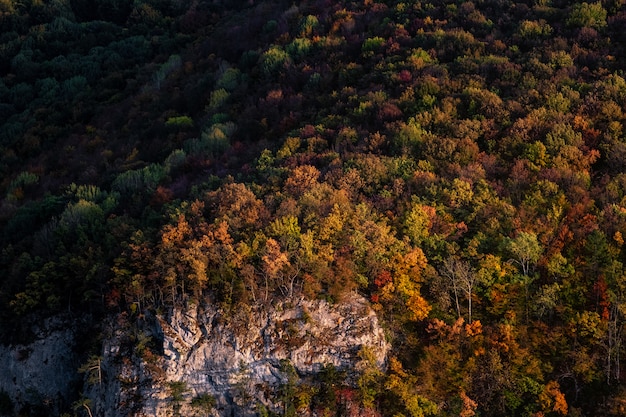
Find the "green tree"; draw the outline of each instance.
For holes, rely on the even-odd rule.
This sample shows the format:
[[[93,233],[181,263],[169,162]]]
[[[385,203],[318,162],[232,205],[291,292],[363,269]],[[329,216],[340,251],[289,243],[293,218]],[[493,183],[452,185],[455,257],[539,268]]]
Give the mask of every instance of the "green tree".
[[[201,411],[208,417],[213,409],[215,408],[216,404],[216,400],[214,396],[207,393],[203,393],[196,396],[191,400],[190,404],[193,408],[197,408]]]
[[[385,43],[385,39],[381,37],[375,36],[377,37],[371,37],[366,39],[363,43],[361,48],[362,52],[365,57],[369,57],[381,51],[382,47]]]
[[[357,382],[361,402],[365,408],[374,409],[376,405],[376,398],[382,394],[384,387],[384,374],[379,368],[373,351],[368,346],[363,346],[358,353],[359,360],[356,367],[360,375]]]
[[[409,237],[411,241],[414,245],[420,245],[429,235],[429,229],[431,226],[431,218],[434,214],[434,210],[430,207],[414,202],[405,215],[404,228],[405,235]]]
[[[396,358],[391,358],[390,363],[390,372],[385,383],[385,387],[389,394],[393,398],[390,406],[404,414],[394,414],[397,415],[407,415],[411,417],[418,417],[433,416],[437,414],[438,408],[435,403],[421,395],[418,390],[419,383],[417,377],[404,370],[401,363]]]
[[[217,111],[225,105],[230,97],[231,94],[224,88],[219,88],[211,92],[209,102],[207,106],[208,110]]]
[[[93,417],[93,414],[91,408],[92,403],[91,400],[85,397],[81,397],[80,399],[73,403],[73,407],[75,411],[82,410],[84,409],[89,417]]]
[[[299,27],[299,32],[301,36],[311,36],[313,32],[319,25],[319,21],[317,17],[313,15],[308,15],[301,19]]]
[[[252,376],[251,378],[249,367],[244,361],[240,361],[238,369],[235,376],[237,378],[233,388],[234,390],[235,396],[234,400],[237,405],[242,408],[241,415],[245,416],[248,415],[246,410],[251,407],[254,398],[253,394],[254,390]]]
[[[428,138],[428,133],[420,124],[416,119],[412,118],[405,124],[401,124],[394,139],[394,146],[399,153],[412,155],[417,153],[421,148],[422,143]]]
[[[279,390],[283,407],[282,417],[294,417],[297,415],[296,410],[296,395],[298,376],[296,370],[289,360],[284,359],[280,361],[280,372],[285,376],[286,380],[280,385]]]
[[[242,76],[240,70],[236,68],[227,68],[222,74],[216,83],[216,87],[219,89],[223,89],[230,92],[236,89],[239,83]]]
[[[520,23],[518,30],[519,35],[523,38],[532,40],[536,40],[545,38],[551,36],[553,29],[545,20],[541,19],[538,21],[525,20]]]
[[[277,45],[273,45],[266,51],[262,54],[260,58],[261,66],[263,73],[268,76],[275,74],[285,67],[290,61],[289,54],[281,47]]]
[[[312,42],[307,38],[295,38],[290,44],[286,46],[286,50],[290,57],[296,60],[301,60],[307,56],[312,47]]]
[[[291,299],[296,292],[297,281],[301,274],[306,259],[311,258],[312,254],[303,246],[301,230],[296,217],[292,216],[287,216],[275,220],[267,227],[267,232],[270,237],[276,239],[283,250],[288,262],[283,265],[282,271],[275,276],[276,284],[283,295]],[[265,265],[267,257],[262,258]],[[266,246],[270,243],[267,241]]]
[[[167,383],[170,395],[169,399],[172,404],[174,416],[181,416],[180,411],[181,407],[186,395],[189,391],[186,381],[171,381]]]
[[[88,361],[79,368],[79,372],[87,374],[87,381],[91,384],[95,384],[102,385],[102,357],[94,355],[89,357]]]
[[[340,387],[345,377],[345,374],[337,369],[331,362],[327,364],[324,364],[317,376],[317,381],[319,384],[318,390],[313,400],[314,406],[323,410],[325,410],[325,415],[332,411],[336,411],[337,395],[337,391]]]
[[[509,250],[513,256],[513,260],[521,269],[524,276],[527,276],[533,272],[534,268],[541,257],[543,249],[539,242],[536,234],[522,231],[514,238],[509,240],[508,247]]]
[[[585,2],[581,3],[578,3],[573,6],[570,15],[566,21],[569,26],[578,27],[591,27],[596,29],[605,27],[607,24],[607,12],[601,2],[590,3]]]

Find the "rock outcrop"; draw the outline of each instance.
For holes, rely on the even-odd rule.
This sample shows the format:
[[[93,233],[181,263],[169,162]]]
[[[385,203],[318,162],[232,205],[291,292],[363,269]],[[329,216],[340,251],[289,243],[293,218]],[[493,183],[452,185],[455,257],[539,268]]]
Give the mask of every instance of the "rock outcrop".
[[[27,413],[33,413],[36,409],[41,408],[53,415],[69,407],[72,400],[74,391],[81,382],[82,376],[78,374],[79,361],[75,353],[76,337],[76,329],[67,318],[56,317],[45,321],[42,325],[34,327],[32,331],[35,340],[31,343],[6,346],[0,346],[0,393],[10,400],[14,412],[18,413],[22,410]]]
[[[284,369],[286,364],[292,366],[300,379],[312,378],[330,363],[337,369],[347,371],[348,378],[357,376],[354,370],[360,350],[367,349],[373,354],[378,366],[383,367],[389,347],[375,314],[363,298],[355,296],[340,305],[332,305],[322,301],[300,301],[242,310],[227,319],[217,308],[193,306],[175,310],[166,317],[154,317],[154,326],[145,328],[142,337],[152,343],[152,349],[146,348],[132,359],[120,343],[120,338],[112,337],[106,342],[102,367],[105,381],[91,385],[88,395],[92,400],[94,415],[111,417],[123,414],[153,416],[157,417],[171,415],[175,411],[183,415],[192,415],[199,410],[192,408],[192,399],[207,395],[216,398],[216,403],[211,416],[249,415],[258,404],[273,408],[272,395],[287,379]]]
[[[34,330],[35,340],[28,345],[0,346],[0,395],[11,400],[15,412],[23,411],[28,414],[39,408],[55,416],[78,405],[98,417],[136,416],[161,417],[175,415],[245,416],[254,414],[258,406],[277,411],[280,387],[296,378],[298,383],[315,383],[316,376],[330,365],[339,371],[345,371],[348,384],[355,382],[360,351],[366,350],[380,368],[384,367],[389,346],[374,312],[364,298],[354,295],[341,304],[304,300],[277,303],[271,306],[241,308],[237,313],[225,316],[223,312],[212,306],[189,306],[172,310],[165,315],[138,315],[130,318],[123,314],[101,327],[103,339],[102,354],[90,357],[77,351],[80,340],[78,322],[69,318],[54,318]],[[201,398],[215,400],[211,407],[202,408]]]

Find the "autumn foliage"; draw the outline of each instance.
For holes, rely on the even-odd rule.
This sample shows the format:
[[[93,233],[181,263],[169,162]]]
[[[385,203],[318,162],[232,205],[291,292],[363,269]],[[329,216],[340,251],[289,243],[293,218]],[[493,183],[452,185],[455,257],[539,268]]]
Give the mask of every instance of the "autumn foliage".
[[[384,373],[363,366],[360,386],[328,371],[334,389],[313,388],[299,408],[388,416],[492,416],[623,415],[626,306],[625,236],[626,232],[626,50],[626,6],[617,1],[586,2],[491,0],[471,2],[331,1],[118,2],[114,0],[38,2],[0,1],[0,333],[7,344],[28,340],[27,325],[58,313],[90,317],[96,330],[104,317],[116,316],[137,324],[149,313],[191,303],[212,303],[228,314],[241,308],[306,297],[337,303],[356,294],[368,299],[386,328],[394,350]]]

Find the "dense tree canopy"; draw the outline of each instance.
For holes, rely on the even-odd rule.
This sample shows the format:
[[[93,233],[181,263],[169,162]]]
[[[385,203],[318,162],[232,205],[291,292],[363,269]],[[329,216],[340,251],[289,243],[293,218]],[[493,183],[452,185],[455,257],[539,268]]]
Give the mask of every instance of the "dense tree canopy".
[[[388,329],[393,351],[386,374],[375,371],[364,356],[359,383],[347,387],[342,380],[319,391],[306,406],[341,413],[342,390],[353,390],[362,407],[388,416],[492,416],[623,415],[624,371],[626,188],[626,75],[626,8],[618,1],[579,2],[494,0],[405,2],[393,0],[284,2],[60,0],[51,2],[1,0],[0,5],[0,330],[7,343],[27,338],[19,324],[54,314],[122,315],[138,321],[145,311],[167,309],[182,303],[214,303],[227,312],[248,305],[309,296],[338,302],[356,291],[369,299]]]

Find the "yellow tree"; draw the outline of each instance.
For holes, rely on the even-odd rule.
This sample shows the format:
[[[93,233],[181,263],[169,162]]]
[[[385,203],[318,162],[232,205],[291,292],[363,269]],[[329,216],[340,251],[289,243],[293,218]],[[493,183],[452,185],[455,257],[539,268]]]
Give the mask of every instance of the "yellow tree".
[[[397,398],[393,403],[393,407],[399,408],[410,417],[423,417],[431,415],[435,415],[438,411],[437,405],[430,400],[419,393],[417,388],[420,384],[418,378],[404,370],[401,363],[396,359],[392,357],[389,362],[390,373],[385,384],[385,387],[390,395]],[[406,415],[404,414],[395,414],[398,415]]]
[[[393,303],[393,299],[397,298],[406,308],[409,320],[419,321],[425,319],[432,308],[420,293],[420,289],[422,280],[422,274],[427,264],[427,260],[421,249],[416,248],[403,255],[398,254],[393,258],[391,263],[392,269],[392,280],[385,284],[381,289],[381,301],[389,301]]]
[[[543,412],[549,413],[553,412],[562,415],[568,415],[568,406],[564,394],[560,390],[559,382],[553,381],[549,381],[545,386],[539,396],[539,402]]]
[[[283,250],[288,262],[284,267],[279,276],[278,286],[283,295],[290,297],[294,295],[296,281],[307,258],[311,259],[311,246],[303,245],[301,230],[296,216],[289,215],[275,220],[268,226],[267,231],[268,235],[277,240],[280,246]]]
[[[291,265],[288,258],[281,248],[279,242],[272,238],[268,238],[265,244],[264,253],[261,258],[261,269],[263,273],[265,289],[264,301],[267,301],[269,297],[270,287],[270,283],[273,283],[281,279],[284,273],[284,269]]]

